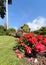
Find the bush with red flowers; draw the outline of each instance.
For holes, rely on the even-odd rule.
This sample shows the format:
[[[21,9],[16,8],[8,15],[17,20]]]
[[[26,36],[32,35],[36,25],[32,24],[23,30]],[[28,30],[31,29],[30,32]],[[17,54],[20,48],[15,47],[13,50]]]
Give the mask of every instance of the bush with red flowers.
[[[39,34],[38,35],[34,35],[34,33],[27,33],[29,34],[24,34],[23,36],[18,39],[18,42],[16,48],[16,52],[19,58],[19,54],[21,56],[22,55],[21,59],[24,55],[21,54],[21,52],[22,52],[27,55],[30,56],[34,56],[35,55],[36,57],[37,54],[41,54],[45,52],[46,48],[46,38],[44,34],[44,36]]]

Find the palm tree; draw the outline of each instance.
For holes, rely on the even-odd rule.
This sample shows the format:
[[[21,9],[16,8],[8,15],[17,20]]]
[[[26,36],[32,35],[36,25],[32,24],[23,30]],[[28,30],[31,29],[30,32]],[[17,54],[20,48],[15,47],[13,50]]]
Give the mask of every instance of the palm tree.
[[[12,4],[12,0],[4,0],[0,0],[0,17],[3,18],[5,17],[6,11],[6,2],[8,1],[8,4]]]
[[[4,3],[4,0],[0,0],[0,17],[3,18],[4,18],[6,10]]]
[[[3,19],[5,16],[6,14],[6,24],[8,30],[8,4],[12,4],[12,0],[0,0],[0,17]]]
[[[12,0],[6,0],[6,24],[8,30],[8,4],[12,4]]]

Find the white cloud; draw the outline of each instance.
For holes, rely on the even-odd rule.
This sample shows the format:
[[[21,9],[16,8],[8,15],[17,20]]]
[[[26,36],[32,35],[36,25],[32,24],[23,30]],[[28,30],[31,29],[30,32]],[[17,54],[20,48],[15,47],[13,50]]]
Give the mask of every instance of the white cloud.
[[[46,18],[42,17],[39,17],[35,19],[31,22],[27,22],[27,24],[31,29],[31,31],[37,30],[38,29],[42,27],[42,26],[46,26]]]

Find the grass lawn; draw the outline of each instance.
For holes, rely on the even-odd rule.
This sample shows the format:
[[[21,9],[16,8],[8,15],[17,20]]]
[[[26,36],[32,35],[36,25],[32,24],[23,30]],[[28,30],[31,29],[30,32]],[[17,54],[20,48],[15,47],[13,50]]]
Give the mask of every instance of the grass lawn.
[[[13,50],[14,45],[15,47],[16,41],[17,39],[13,37],[9,36],[0,36],[0,65],[27,65],[25,59],[24,58],[22,59],[18,59],[14,51]]]

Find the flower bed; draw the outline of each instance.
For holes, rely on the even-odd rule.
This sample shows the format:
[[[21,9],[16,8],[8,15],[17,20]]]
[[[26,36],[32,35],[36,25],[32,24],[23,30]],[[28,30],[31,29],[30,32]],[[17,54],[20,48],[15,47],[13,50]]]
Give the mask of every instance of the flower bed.
[[[36,57],[37,57],[37,54],[44,54],[42,53],[46,52],[46,35],[42,35],[38,34],[39,35],[34,35],[34,33],[27,33],[29,34],[24,34],[23,36],[18,39],[18,43],[16,44],[15,51],[17,54],[18,58],[23,58],[23,56],[33,57],[31,56]],[[21,54],[21,52],[22,52],[22,53]]]

